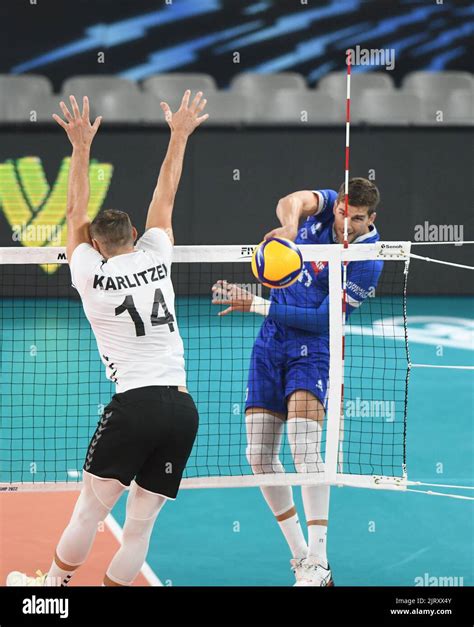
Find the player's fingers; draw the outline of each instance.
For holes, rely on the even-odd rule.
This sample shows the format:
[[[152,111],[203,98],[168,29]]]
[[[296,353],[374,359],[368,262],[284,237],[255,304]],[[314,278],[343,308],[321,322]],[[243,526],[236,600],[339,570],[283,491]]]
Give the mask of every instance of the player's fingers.
[[[68,108],[64,102],[62,100],[60,103],[61,110],[62,110],[64,115],[68,121],[72,121],[73,118]]]
[[[234,310],[233,306],[231,306],[226,309],[222,311],[218,312],[219,317],[220,316],[223,316],[228,314],[232,312]]]
[[[222,283],[215,283],[211,288],[213,292],[220,292],[223,290]]]
[[[84,96],[83,99],[83,108],[82,117],[85,121],[89,121],[89,101],[87,96]]]
[[[92,128],[94,131],[95,132],[97,131],[102,121],[102,116],[98,116],[95,120],[93,125]]]
[[[184,93],[181,104],[181,108],[187,108],[188,106],[190,94],[191,93],[189,89],[184,92]]]
[[[201,98],[203,94],[201,91],[198,91],[195,96],[190,106],[190,111],[194,113],[196,112]]]
[[[161,102],[160,105],[163,111],[165,116],[165,120],[169,123],[170,122],[172,118],[172,114],[171,110],[169,106],[166,102]]]
[[[52,115],[53,119],[64,129],[67,130],[67,126],[68,126],[66,122],[64,122],[62,118],[56,114],[54,114]]]
[[[228,291],[221,288],[218,288],[212,291],[212,301],[215,302],[223,303],[225,300],[225,304],[230,304],[231,301],[227,292]]]
[[[209,118],[209,114],[206,114],[202,116],[197,118],[196,121],[198,125],[200,124]]]
[[[70,95],[70,104],[71,102],[72,109],[74,116],[76,119],[80,117],[80,113],[78,105],[76,100],[74,96],[72,95]]]
[[[196,110],[196,113],[199,113],[203,111],[207,103],[207,99],[203,98],[205,99],[202,99],[198,106]]]

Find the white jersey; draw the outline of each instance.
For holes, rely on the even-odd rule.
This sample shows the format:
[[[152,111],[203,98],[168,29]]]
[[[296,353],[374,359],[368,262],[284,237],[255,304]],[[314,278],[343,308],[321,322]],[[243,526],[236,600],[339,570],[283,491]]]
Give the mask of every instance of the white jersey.
[[[106,261],[90,244],[83,243],[76,247],[70,261],[72,283],[81,296],[84,310],[93,330],[101,359],[105,366],[107,378],[114,382],[118,393],[134,388],[155,385],[186,386],[186,381],[183,344],[175,316],[175,296],[170,274],[173,248],[170,239],[162,229],[150,228],[137,242],[135,252],[112,257]]]

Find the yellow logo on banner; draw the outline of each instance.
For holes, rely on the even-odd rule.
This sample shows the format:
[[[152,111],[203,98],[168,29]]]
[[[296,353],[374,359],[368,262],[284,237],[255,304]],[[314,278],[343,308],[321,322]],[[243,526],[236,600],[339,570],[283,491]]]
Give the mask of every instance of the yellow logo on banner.
[[[12,229],[12,240],[21,242],[25,246],[43,247],[52,246],[65,246],[67,237],[66,216],[67,188],[70,157],[63,159],[56,180],[51,188],[47,181],[41,161],[38,157],[29,156],[14,160],[10,159],[0,164],[0,204],[4,214]],[[88,212],[89,217],[92,221],[99,211],[109,188],[113,171],[113,165],[92,160],[89,167],[90,193]],[[47,273],[54,273],[59,267],[56,263],[42,266]]]

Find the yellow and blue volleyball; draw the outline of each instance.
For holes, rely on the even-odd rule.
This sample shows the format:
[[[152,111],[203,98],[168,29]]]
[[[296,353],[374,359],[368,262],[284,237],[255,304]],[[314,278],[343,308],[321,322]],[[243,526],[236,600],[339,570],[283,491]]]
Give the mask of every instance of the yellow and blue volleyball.
[[[253,254],[251,263],[252,271],[255,277],[264,285],[271,288],[284,288],[289,286],[297,280],[303,268],[303,259],[299,248],[290,240],[284,238],[274,237],[260,243],[256,248]]]

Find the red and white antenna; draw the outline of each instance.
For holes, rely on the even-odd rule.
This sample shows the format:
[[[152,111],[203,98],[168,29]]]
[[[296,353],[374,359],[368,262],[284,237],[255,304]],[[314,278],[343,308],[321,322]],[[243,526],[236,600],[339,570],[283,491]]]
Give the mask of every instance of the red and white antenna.
[[[344,248],[348,248],[348,213],[349,191],[349,168],[350,146],[350,95],[351,73],[351,49],[346,52],[347,57],[346,60],[347,67],[346,82],[346,133],[345,156],[345,199],[344,222],[344,233],[343,240]]]
[[[351,50],[347,50],[346,55],[347,72],[346,77],[346,132],[345,155],[345,166],[344,199],[345,203],[344,214],[344,222],[343,245],[345,249],[349,247],[348,236],[348,215],[349,193],[349,162],[350,150],[350,93],[351,71]],[[342,288],[342,371],[341,394],[341,412],[339,430],[339,460],[341,463],[337,465],[342,473],[342,441],[344,433],[344,382],[345,360],[345,334],[347,299],[347,268],[348,262],[344,260],[343,265]]]

